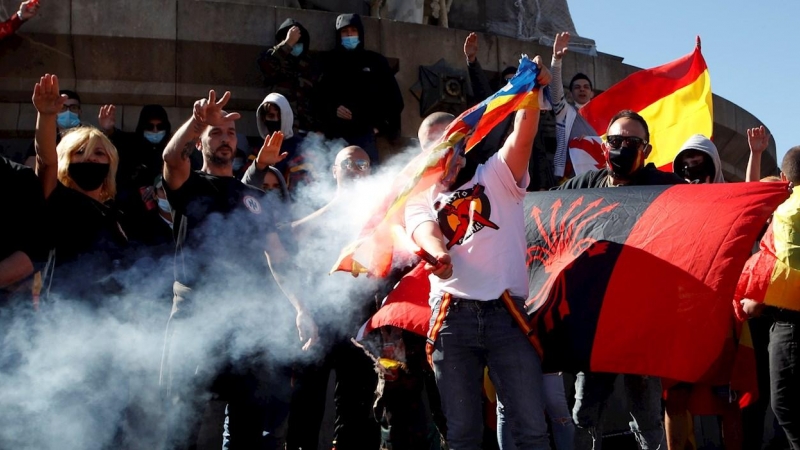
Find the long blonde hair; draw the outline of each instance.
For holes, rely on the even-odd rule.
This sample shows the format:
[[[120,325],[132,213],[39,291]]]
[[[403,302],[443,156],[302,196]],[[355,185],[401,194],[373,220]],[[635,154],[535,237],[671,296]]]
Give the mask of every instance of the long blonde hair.
[[[64,135],[56,150],[58,157],[58,180],[67,187],[75,189],[79,186],[71,178],[68,171],[72,155],[82,149],[84,150],[82,161],[88,160],[93,150],[99,145],[104,149],[109,159],[109,172],[101,187],[101,200],[106,201],[112,199],[116,194],[116,184],[115,177],[119,163],[118,151],[108,138],[99,130],[90,126],[81,126],[75,128]]]

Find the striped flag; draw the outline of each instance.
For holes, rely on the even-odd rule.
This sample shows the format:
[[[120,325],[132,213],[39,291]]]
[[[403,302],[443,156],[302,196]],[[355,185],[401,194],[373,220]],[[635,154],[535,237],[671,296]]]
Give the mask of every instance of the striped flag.
[[[343,250],[331,271],[345,271],[354,274],[367,273],[379,277],[385,277],[391,269],[393,250],[392,226],[402,224],[405,204],[410,197],[422,193],[438,182],[446,184],[456,176],[457,152],[467,153],[510,113],[522,109],[532,107],[543,110],[547,104],[546,96],[540,96],[536,80],[540,70],[534,62],[523,55],[516,75],[499,91],[479,104],[464,112],[448,126],[439,142],[434,148],[425,151],[416,157],[395,177],[391,189],[360,233],[358,239]]]
[[[606,130],[610,119],[621,110],[629,109],[638,112],[648,122],[653,149],[647,161],[653,163],[661,170],[672,171],[672,163],[677,153],[686,140],[691,136],[698,133],[710,137],[713,132],[713,115],[711,83],[707,66],[700,49],[699,36],[693,52],[679,59],[658,67],[639,71],[632,74],[596,97],[586,105],[579,112],[595,130]]]
[[[741,318],[745,317],[740,309],[739,300],[746,298],[777,307],[800,311],[800,251],[800,193],[800,189],[795,189],[789,199],[778,207],[773,216],[772,223],[761,241],[759,251],[748,260],[738,284],[734,304]]]

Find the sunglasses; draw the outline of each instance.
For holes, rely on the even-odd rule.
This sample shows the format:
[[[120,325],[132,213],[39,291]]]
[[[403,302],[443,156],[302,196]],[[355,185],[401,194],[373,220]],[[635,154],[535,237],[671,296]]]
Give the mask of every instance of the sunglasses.
[[[627,136],[614,135],[606,137],[606,143],[612,148],[617,149],[621,148],[623,144],[627,147],[630,147],[638,149],[642,146],[647,144],[646,140],[638,137],[632,136]]]
[[[166,127],[164,123],[160,123],[156,124],[149,123],[145,125],[144,130],[145,131],[162,131],[166,129]]]
[[[81,107],[79,104],[75,104],[69,105],[64,104],[61,108],[61,112],[65,112],[68,110],[74,113],[78,113],[81,111]]]
[[[365,171],[370,168],[370,162],[366,160],[361,159],[357,160],[352,160],[348,159],[340,162],[340,167],[345,170],[351,170]]]

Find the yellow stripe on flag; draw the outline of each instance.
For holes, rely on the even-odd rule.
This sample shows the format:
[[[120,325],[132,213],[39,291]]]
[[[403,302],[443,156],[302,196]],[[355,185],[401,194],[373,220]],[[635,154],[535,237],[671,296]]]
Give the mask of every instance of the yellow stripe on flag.
[[[680,148],[691,135],[700,133],[710,138],[713,132],[713,112],[710,76],[707,69],[694,82],[651,104],[639,112],[648,123],[651,139],[652,151],[647,161],[653,163],[658,167],[671,165]]]

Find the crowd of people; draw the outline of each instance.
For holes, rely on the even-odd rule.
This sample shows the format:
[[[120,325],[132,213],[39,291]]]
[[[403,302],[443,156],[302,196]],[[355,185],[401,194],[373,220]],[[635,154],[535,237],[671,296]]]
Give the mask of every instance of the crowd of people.
[[[375,137],[396,138],[404,100],[385,56],[364,49],[364,29],[358,14],[341,14],[333,25],[336,47],[319,55],[309,52],[311,31],[289,18],[276,31],[275,44],[257,57],[267,94],[256,110],[258,146],[236,131],[240,114],[224,109],[233,93],[212,91],[194,104],[191,116],[174,128],[163,105],[145,105],[133,133],[118,129],[114,104],[101,107],[95,127],[82,118],[80,94],[60,88],[57,75],[44,74],[31,92],[37,115],[35,138],[25,162],[0,158],[0,183],[6,193],[0,241],[0,397],[41,399],[42,405],[22,405],[0,433],[0,448],[197,448],[210,399],[225,403],[224,418],[210,420],[224,449],[318,449],[330,374],[335,372],[333,441],[323,445],[339,450],[416,449],[601,449],[608,402],[621,375],[631,431],[640,449],[684,450],[692,444],[691,396],[706,388],[718,399],[722,441],[727,449],[761,449],[765,412],[771,403],[777,423],[773,448],[800,448],[800,390],[797,364],[800,312],[742,300],[753,333],[761,400],[741,411],[729,386],[664,385],[653,376],[586,372],[574,374],[548,373],[525,331],[524,302],[528,294],[523,197],[534,191],[725,182],[718,150],[708,136],[694,135],[676,153],[671,173],[644,162],[652,149],[647,121],[634,111],[620,111],[604,131],[605,168],[578,174],[569,157],[569,140],[597,134],[577,112],[593,98],[592,79],[577,72],[565,86],[560,63],[569,46],[569,33],[557,34],[549,66],[537,56],[538,85],[551,88],[552,111],[529,105],[506,118],[472,152],[458,156],[458,176],[410,200],[403,214],[406,234],[433,259],[411,262],[383,279],[328,275],[331,264],[369,218],[370,209],[406,154],[381,160]],[[427,338],[392,326],[379,330],[377,346],[352,339],[397,282],[412,269],[429,271],[431,319]],[[517,72],[510,66],[491,82],[477,60],[478,36],[472,33],[463,46],[475,103],[490,95]],[[431,151],[455,116],[439,111],[423,119],[414,153]],[[747,131],[751,151],[746,182],[758,182],[770,134],[761,126]],[[760,180],[800,183],[800,147],[793,147],[783,159],[780,178]],[[0,31],[12,30],[37,13],[38,1],[28,0]],[[460,200],[470,195],[491,205],[491,221]],[[470,225],[461,234],[443,233],[454,213]],[[69,356],[60,368],[52,364],[50,348]],[[92,339],[75,344],[69,336],[84,336],[90,328]]]

